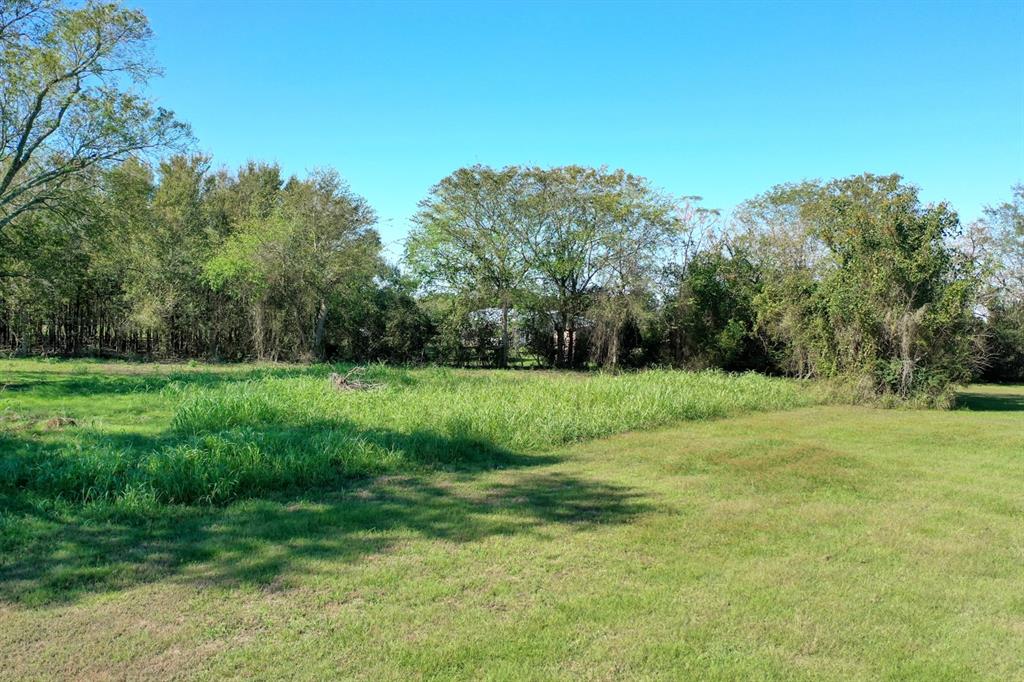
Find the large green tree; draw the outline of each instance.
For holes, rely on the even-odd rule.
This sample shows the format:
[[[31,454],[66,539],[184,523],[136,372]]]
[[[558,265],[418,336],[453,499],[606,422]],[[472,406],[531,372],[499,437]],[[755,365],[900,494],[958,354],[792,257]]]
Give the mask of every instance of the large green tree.
[[[973,315],[979,281],[973,268],[950,244],[959,231],[957,215],[945,204],[923,205],[914,187],[903,183],[900,177],[867,174],[828,182],[778,187],[744,206],[739,215],[745,220],[746,240],[760,256],[758,264],[764,271],[764,285],[755,300],[760,328],[776,342],[791,370],[806,375],[851,377],[871,393],[903,397],[946,395],[950,386],[970,379],[977,354],[976,320]]]
[[[511,344],[510,311],[514,303],[520,300],[528,270],[523,236],[533,228],[526,223],[529,217],[526,206],[527,190],[521,168],[509,167],[498,170],[479,165],[455,171],[432,188],[429,196],[421,202],[406,247],[406,257],[414,272],[427,284],[471,303],[470,307],[483,308],[494,305],[500,309],[501,338],[497,364],[507,366]]]
[[[763,344],[756,332],[756,316],[753,302],[762,285],[761,277],[742,247],[712,242],[707,249],[697,252],[680,267],[673,267],[668,274],[661,316],[663,338],[660,356],[672,365],[698,369],[714,367],[730,370],[763,370],[772,369]]]
[[[164,147],[186,138],[189,130],[169,112],[155,106],[139,89],[158,71],[146,50],[151,33],[145,16],[138,10],[127,9],[113,3],[89,2],[79,6],[67,6],[54,0],[4,0],[0,5],[0,240],[4,238],[18,219],[31,211],[46,210],[63,216],[74,203],[70,197],[95,170],[110,167],[131,156]]]
[[[583,359],[577,349],[581,325],[591,331],[597,354],[613,367],[619,362],[619,336],[627,321],[642,314],[649,297],[650,276],[657,270],[659,259],[669,257],[675,238],[685,231],[678,200],[651,187],[647,179],[618,170],[569,166],[546,169],[536,168],[526,169],[529,220],[519,238],[525,243],[536,310],[548,313],[555,339],[554,358],[558,366],[577,366]]]
[[[618,170],[572,166],[552,168],[510,167],[499,170],[478,166],[457,171],[433,188],[431,196],[423,202],[407,250],[411,265],[430,285],[469,300],[472,307],[500,306],[501,345],[499,364],[507,360],[509,309],[514,302],[531,318],[537,348],[551,347],[551,360],[560,367],[577,366],[587,358],[579,349],[581,331],[589,335],[594,359],[611,366],[619,364],[621,335],[627,324],[648,313],[653,300],[651,285],[660,260],[671,256],[675,238],[682,233],[689,204],[653,189],[646,179]]]
[[[282,356],[326,358],[325,332],[332,313],[338,314],[348,293],[368,286],[382,270],[380,238],[373,226],[376,219],[373,210],[332,171],[315,171],[307,180],[290,179],[268,204],[264,192],[245,193],[249,209],[242,213],[247,216],[205,264],[205,279],[219,290],[225,290],[248,305],[252,313],[255,355],[273,358]],[[249,183],[239,181],[240,189]],[[259,178],[261,171],[251,169]]]

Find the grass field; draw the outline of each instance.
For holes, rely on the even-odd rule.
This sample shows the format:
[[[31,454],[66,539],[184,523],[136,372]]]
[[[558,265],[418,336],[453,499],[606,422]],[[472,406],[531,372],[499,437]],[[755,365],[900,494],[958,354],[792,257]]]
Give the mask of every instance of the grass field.
[[[10,454],[0,459],[0,486],[39,496],[77,502],[113,502],[134,508],[172,503],[223,502],[239,496],[332,483],[368,475],[403,473],[441,467],[484,469],[521,462],[522,457],[567,443],[684,420],[700,420],[758,410],[789,408],[817,401],[813,392],[799,383],[755,375],[653,371],[621,376],[372,367],[363,380],[375,390],[338,392],[327,381],[331,367],[219,367],[216,372],[143,365],[14,361],[3,367],[5,389],[0,394],[1,443]]]
[[[758,377],[659,372],[623,377],[377,369],[371,379],[388,384],[382,390],[338,395],[326,388],[325,368],[196,367],[0,360],[0,453],[1,459],[0,678],[408,678],[993,679],[1024,679],[1024,387],[972,387],[951,411],[890,410],[824,404],[812,386]]]

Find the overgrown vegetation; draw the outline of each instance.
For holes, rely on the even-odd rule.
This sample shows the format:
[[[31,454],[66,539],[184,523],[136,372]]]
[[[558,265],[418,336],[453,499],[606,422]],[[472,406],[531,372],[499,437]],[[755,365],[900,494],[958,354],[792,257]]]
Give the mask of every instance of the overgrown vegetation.
[[[1012,199],[998,206],[988,208],[984,219],[972,227],[965,242],[965,248],[980,261],[986,277],[982,291],[982,304],[984,308],[986,341],[984,349],[983,378],[996,381],[1024,381],[1024,184],[1018,184],[1013,189]]]
[[[0,387],[0,487],[6,495],[39,497],[77,503],[106,502],[134,505],[225,501],[240,496],[332,483],[371,474],[403,473],[436,467],[494,467],[571,442],[683,420],[695,421],[760,410],[783,409],[812,404],[821,400],[813,389],[793,381],[760,376],[654,371],[618,376],[483,372],[436,369],[403,370],[376,366],[367,371],[366,380],[381,386],[366,391],[338,392],[332,385],[329,366],[207,372],[179,371],[164,375],[116,373],[132,366],[97,366],[116,374],[105,378],[86,365],[62,363],[43,373],[31,362],[13,361],[3,364],[4,385]],[[90,405],[69,405],[58,416],[73,418],[73,425],[46,425],[64,396],[92,393],[130,405],[133,411],[169,416],[141,432],[122,417],[98,417]]]
[[[781,366],[798,375],[842,378],[860,384],[866,395],[948,397],[949,387],[968,382],[976,371],[979,345],[974,307],[980,285],[976,262],[954,248],[950,240],[958,236],[958,217],[945,205],[921,206],[915,189],[900,182],[898,177],[865,176],[821,184],[813,183],[778,188],[746,204],[742,209],[737,239],[762,279],[753,296],[754,326],[775,343],[774,356]]]
[[[1024,381],[1024,184],[967,226],[947,202],[927,203],[902,176],[867,174],[776,185],[725,214],[619,168],[478,165],[456,169],[427,190],[396,263],[381,242],[374,207],[331,167],[296,178],[261,160],[226,169],[197,149],[189,127],[151,99],[146,84],[158,74],[147,17],[117,0],[0,0],[0,681],[36,679],[1024,679],[1024,388],[1006,383]],[[595,61],[572,41],[557,60],[543,53],[556,21],[527,36],[517,9],[508,34],[520,51],[474,36],[534,99],[555,81],[521,79],[523,65],[579,75],[570,53]],[[616,124],[632,109],[658,105],[665,78],[640,78],[617,56],[581,75],[583,88],[637,99],[609,109]],[[432,77],[448,62],[425,55],[423,88],[397,87],[358,44],[346,54],[366,54],[352,102],[384,82],[399,122],[401,102],[471,83]],[[901,85],[875,91],[830,70],[828,79],[865,101],[896,102]],[[572,111],[536,112],[558,132],[600,97]],[[469,36],[475,28],[461,5],[438,19]],[[729,78],[759,49],[727,58]],[[456,130],[440,109],[419,121]],[[487,120],[500,127],[531,105],[526,105]],[[302,69],[324,53],[312,39]],[[372,41],[394,40],[390,22]]]
[[[385,260],[371,207],[332,169],[313,170],[306,179],[285,177],[274,164],[252,162],[232,172],[188,151],[189,129],[146,99],[145,81],[157,72],[146,50],[150,35],[144,14],[112,4],[63,5],[56,0],[18,0],[0,5],[0,127],[0,348],[21,354],[98,355],[145,358],[431,363],[504,367],[510,364],[609,369],[662,366],[748,370],[843,381],[862,397],[947,403],[954,387],[980,374],[993,381],[1024,377],[1021,190],[964,232],[951,206],[925,204],[901,177],[868,175],[774,187],[724,218],[696,198],[662,191],[645,178],[608,168],[469,167],[441,179],[420,204],[401,264]]]

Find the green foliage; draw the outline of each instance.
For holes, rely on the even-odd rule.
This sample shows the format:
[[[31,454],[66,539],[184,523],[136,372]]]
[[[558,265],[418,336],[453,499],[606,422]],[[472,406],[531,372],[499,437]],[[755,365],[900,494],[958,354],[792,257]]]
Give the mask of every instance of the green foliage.
[[[364,281],[361,286],[347,289],[338,300],[339,314],[331,318],[326,329],[327,356],[361,362],[420,363],[428,360],[428,342],[435,337],[434,320],[415,297],[416,285],[409,277],[403,276],[397,268],[388,267],[378,281]]]
[[[151,33],[144,13],[115,4],[92,1],[70,7],[52,0],[13,0],[0,3],[0,141],[0,240],[21,229],[14,223],[34,212],[46,212],[59,219],[67,214],[63,206],[76,202],[76,196],[101,169],[109,168],[133,155],[172,145],[189,136],[188,128],[148,100],[137,89],[158,72],[146,50]]]
[[[583,346],[590,346],[592,360],[614,369],[631,350],[622,348],[623,334],[653,316],[652,274],[670,253],[675,240],[690,226],[690,203],[655,191],[646,179],[620,171],[572,166],[549,168],[508,167],[498,170],[477,166],[458,170],[438,184],[423,203],[407,247],[407,259],[431,290],[459,295],[470,312],[495,306],[502,310],[498,364],[505,365],[510,344],[509,311],[514,304],[534,336],[531,345],[556,366],[581,366],[588,358]]]
[[[622,334],[627,325],[642,322],[649,311],[651,276],[670,253],[674,240],[688,228],[687,200],[657,192],[645,178],[617,170],[571,166],[547,169],[529,169],[524,171],[533,189],[530,193],[531,228],[521,236],[526,246],[535,285],[530,295],[535,314],[548,313],[554,338],[555,366],[579,366],[587,356],[577,346],[589,345],[592,358],[614,369],[620,363]]]
[[[987,359],[986,366],[982,373],[983,378],[990,381],[1019,382],[1024,381],[1024,301],[1014,303],[998,303],[989,307],[986,323],[987,339]]]
[[[421,202],[415,226],[406,243],[406,257],[413,271],[427,284],[456,295],[478,308],[486,308],[496,304],[501,310],[501,328],[497,365],[507,366],[511,344],[509,313],[512,306],[521,296],[529,267],[523,252],[522,236],[527,218],[527,194],[519,168],[507,168],[497,171],[481,165],[457,170],[432,188],[430,196]]]
[[[505,366],[513,350],[519,358],[554,366],[642,367],[661,362],[681,367],[763,371],[841,379],[867,396],[944,400],[952,386],[966,382],[984,362],[1008,378],[1019,374],[1018,296],[993,278],[1012,276],[1018,238],[1011,229],[977,228],[992,252],[983,257],[952,244],[960,226],[946,205],[924,206],[898,176],[868,176],[776,188],[739,209],[732,234],[700,244],[708,215],[688,201],[655,193],[642,178],[602,169],[464,169],[443,180],[424,203],[406,253],[418,281],[383,263],[372,210],[331,171],[283,182],[277,167],[251,163],[234,175],[208,171],[208,158],[176,156],[163,162],[156,173],[136,160],[106,173],[97,189],[85,195],[74,231],[41,214],[25,220],[13,263],[24,278],[0,280],[0,296],[7,304],[0,332],[9,346],[80,352],[89,348],[133,349],[150,355],[285,359],[339,359]]]
[[[382,269],[379,237],[372,227],[376,218],[366,202],[351,192],[334,171],[318,171],[305,181],[290,179],[281,190],[270,197],[272,204],[247,207],[249,217],[242,221],[204,264],[205,278],[215,289],[226,289],[250,309],[256,357],[326,358],[326,325],[332,316],[341,314],[341,304],[354,290],[365,291]]]
[[[976,355],[975,322],[973,308],[979,283],[971,265],[948,243],[960,227],[956,215],[945,205],[921,206],[915,188],[903,184],[898,176],[863,175],[819,185],[778,188],[747,205],[741,216],[746,220],[744,239],[756,253],[766,254],[759,266],[765,271],[764,284],[755,300],[760,330],[780,343],[784,365],[798,374],[863,379],[867,394],[941,397],[950,386],[970,380]]]
[[[70,224],[43,213],[22,220],[9,268],[19,276],[0,278],[0,298],[15,314],[0,330],[26,351],[38,348],[66,353],[133,353],[164,357],[199,356],[237,360],[252,356],[287,359],[325,357],[344,345],[341,338],[325,339],[328,329],[347,329],[353,319],[366,315],[366,303],[375,296],[385,269],[373,211],[331,171],[318,171],[305,180],[282,181],[277,167],[250,163],[233,176],[225,172],[211,173],[206,156],[171,156],[154,171],[136,159],[98,177],[97,187],[83,193],[79,216]],[[350,359],[375,355],[349,335]],[[405,339],[406,355],[415,354]]]
[[[697,254],[682,269],[672,272],[669,280],[671,288],[663,309],[662,320],[665,337],[663,357],[673,365],[695,368],[719,367],[729,370],[768,370],[771,365],[755,332],[756,315],[753,300],[761,288],[754,267],[741,251],[728,255],[722,251],[709,250]]]
[[[984,330],[986,337],[986,364],[982,376],[991,381],[1024,381],[1024,184],[1013,186],[1011,200],[986,209],[984,219],[973,225],[964,249],[977,261],[986,279],[981,302],[986,310]]]

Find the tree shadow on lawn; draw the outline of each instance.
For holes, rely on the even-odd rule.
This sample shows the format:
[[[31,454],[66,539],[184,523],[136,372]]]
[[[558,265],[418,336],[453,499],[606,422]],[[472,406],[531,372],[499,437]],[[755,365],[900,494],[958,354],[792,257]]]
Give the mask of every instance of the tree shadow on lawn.
[[[40,398],[99,397],[105,395],[126,395],[140,393],[158,392],[173,383],[190,386],[207,388],[225,384],[272,378],[325,377],[336,368],[329,365],[312,365],[296,367],[234,368],[225,371],[209,371],[181,369],[163,373],[114,373],[106,374],[95,371],[84,372],[76,370],[63,372],[36,370],[17,370],[9,380],[0,381],[0,398],[9,393],[12,398],[27,394]]]
[[[1024,389],[1019,393],[1004,393],[1000,394],[988,393],[977,393],[967,392],[959,394],[956,401],[956,408],[974,411],[1024,411]]]
[[[314,568],[318,559],[346,563],[364,561],[420,537],[468,544],[489,537],[543,532],[553,524],[581,529],[600,524],[620,524],[652,509],[637,491],[623,486],[567,475],[549,469],[559,458],[513,454],[491,444],[424,433],[403,434],[379,429],[361,432],[362,436],[393,448],[424,448],[433,452],[422,457],[431,464],[416,474],[343,481],[313,489],[260,494],[220,507],[204,505],[170,505],[133,511],[124,505],[76,505],[47,498],[44,490],[14,489],[0,499],[0,532],[14,532],[0,544],[5,556],[0,561],[0,599],[29,609],[74,601],[90,594],[106,593],[169,578],[200,586],[260,586],[271,590]],[[501,481],[479,480],[481,473],[498,468],[517,470],[500,476]],[[436,461],[442,452],[455,453],[449,461]],[[437,468],[452,469],[456,474],[439,474]]]

